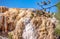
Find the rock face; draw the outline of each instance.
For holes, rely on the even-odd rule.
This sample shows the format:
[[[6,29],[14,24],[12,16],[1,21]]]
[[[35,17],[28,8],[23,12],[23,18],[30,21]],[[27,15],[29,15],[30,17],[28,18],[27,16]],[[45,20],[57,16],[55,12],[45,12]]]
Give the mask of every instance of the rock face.
[[[18,9],[18,8],[8,8],[8,10],[4,12],[4,15],[3,15],[5,17],[5,19],[7,19],[5,20],[5,25],[4,26],[7,26],[7,27],[5,27],[5,31],[7,31],[7,27],[8,27],[8,30],[13,30],[11,32],[8,32],[9,38],[11,38],[11,39],[55,39],[55,37],[54,37],[55,35],[54,34],[55,25],[56,23],[55,22],[56,22],[56,19],[53,19],[53,17],[52,14],[49,13],[46,13],[47,12],[41,11],[41,10],[32,9],[31,7],[30,9],[24,9],[24,8]],[[6,20],[8,20],[6,21]],[[3,10],[3,9],[2,9]]]
[[[8,8],[7,8],[3,6],[4,7],[0,6],[0,13],[4,12],[8,10]]]

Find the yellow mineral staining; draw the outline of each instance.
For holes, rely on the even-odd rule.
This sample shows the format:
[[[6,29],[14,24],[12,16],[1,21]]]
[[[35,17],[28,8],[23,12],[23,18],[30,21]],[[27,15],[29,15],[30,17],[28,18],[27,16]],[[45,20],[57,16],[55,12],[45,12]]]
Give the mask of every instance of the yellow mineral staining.
[[[4,13],[4,17],[7,17],[5,18],[6,20],[5,19],[6,27],[5,27],[5,32],[6,30],[8,31],[8,30],[11,30],[11,32],[8,32],[9,38],[11,38],[11,39],[54,39],[55,37],[54,37],[54,28],[53,27],[54,27],[55,23],[54,23],[56,21],[56,19],[54,19],[53,17],[51,17],[53,15],[49,13],[46,13],[47,12],[41,11],[41,10],[35,10],[35,9],[24,9],[23,7],[22,9],[18,9],[18,8],[7,8],[8,10],[5,10],[3,9],[3,11],[2,12]],[[0,12],[1,12],[1,8],[0,8]],[[7,30],[7,28],[9,29]],[[2,7],[5,8],[5,7]],[[52,22],[52,21],[54,21]],[[6,27],[8,27],[6,28]],[[7,21],[6,21],[7,20]],[[53,24],[54,24],[54,25]],[[2,27],[3,28],[3,27]]]

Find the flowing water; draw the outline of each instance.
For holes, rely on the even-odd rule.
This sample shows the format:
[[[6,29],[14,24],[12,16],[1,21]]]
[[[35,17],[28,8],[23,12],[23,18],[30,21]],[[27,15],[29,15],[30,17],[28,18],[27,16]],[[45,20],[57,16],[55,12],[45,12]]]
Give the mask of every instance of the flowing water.
[[[32,26],[35,26],[31,23],[29,18],[25,18],[25,22],[24,20],[25,25],[25,29],[23,30],[23,34],[22,35],[23,39],[37,39],[37,37],[34,27]]]

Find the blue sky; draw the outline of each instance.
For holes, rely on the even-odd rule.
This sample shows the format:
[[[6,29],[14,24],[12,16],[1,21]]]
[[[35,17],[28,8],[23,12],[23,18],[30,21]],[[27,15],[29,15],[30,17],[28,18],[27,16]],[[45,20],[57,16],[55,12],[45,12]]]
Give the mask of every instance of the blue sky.
[[[0,0],[0,6],[4,6],[12,8],[31,8],[42,9],[35,3],[43,1],[43,0]],[[51,4],[47,5],[49,6],[44,6],[45,8],[53,5],[57,3],[59,1],[57,0],[51,0]],[[56,7],[52,7],[54,8],[51,8],[51,12],[56,12],[57,11]],[[48,0],[45,0],[46,1]]]

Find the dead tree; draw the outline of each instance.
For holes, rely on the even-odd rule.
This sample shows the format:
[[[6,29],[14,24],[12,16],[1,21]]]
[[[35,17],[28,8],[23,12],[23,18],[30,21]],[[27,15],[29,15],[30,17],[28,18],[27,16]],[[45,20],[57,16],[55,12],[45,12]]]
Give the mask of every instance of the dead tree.
[[[44,1],[39,3],[38,1],[37,5],[43,9],[40,10],[47,11],[45,10],[49,9],[48,13],[50,13],[50,9],[55,6],[57,5],[55,5],[45,8],[42,6],[47,6],[52,3],[50,2],[52,1],[48,0],[48,2]],[[41,4],[40,5],[40,3],[41,3]]]

